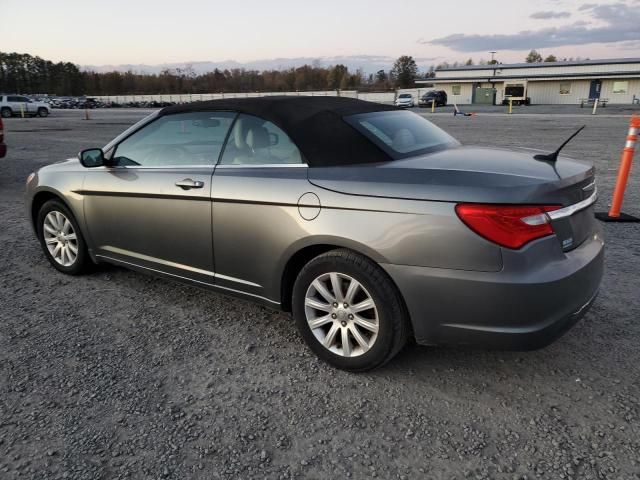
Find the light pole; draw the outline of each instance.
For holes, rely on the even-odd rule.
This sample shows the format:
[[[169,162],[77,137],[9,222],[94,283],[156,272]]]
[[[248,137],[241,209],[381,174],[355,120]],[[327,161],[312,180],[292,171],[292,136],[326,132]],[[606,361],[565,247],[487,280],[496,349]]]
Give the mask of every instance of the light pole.
[[[495,91],[495,84],[493,80],[494,80],[496,75],[496,71],[495,66],[493,70],[493,75],[491,83],[491,87],[494,92],[494,96],[493,94],[494,99],[493,104],[495,104],[495,100],[496,96]],[[489,53],[491,54],[491,59],[490,64],[493,65],[495,64],[494,55],[498,52],[494,51],[490,51]]]

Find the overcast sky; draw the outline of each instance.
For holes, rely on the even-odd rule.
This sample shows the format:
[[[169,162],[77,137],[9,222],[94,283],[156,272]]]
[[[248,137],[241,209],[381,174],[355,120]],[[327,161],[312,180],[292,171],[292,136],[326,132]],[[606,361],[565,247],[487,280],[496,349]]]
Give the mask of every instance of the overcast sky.
[[[526,52],[532,48],[561,57],[610,58],[640,56],[640,0],[588,3],[584,1],[518,0],[461,0],[442,2],[419,0],[397,0],[393,2],[377,2],[373,0],[327,0],[312,3],[302,0],[247,0],[241,1],[167,0],[0,0],[2,16],[1,50],[33,54],[56,61],[65,60],[84,65],[173,63],[177,62],[234,60],[240,62],[278,58],[356,56],[368,55],[393,58],[405,54],[418,58],[421,69],[442,61],[463,61],[470,57],[489,59],[489,50],[498,50],[497,58],[503,62],[522,61]]]

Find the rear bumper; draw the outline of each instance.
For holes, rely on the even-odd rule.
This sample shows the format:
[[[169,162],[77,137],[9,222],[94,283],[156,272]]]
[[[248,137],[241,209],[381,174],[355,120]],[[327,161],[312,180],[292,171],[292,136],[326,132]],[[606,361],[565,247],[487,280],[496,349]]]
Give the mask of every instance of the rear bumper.
[[[596,297],[603,273],[604,257],[604,243],[599,230],[575,250],[563,253],[555,236],[534,242],[518,252],[503,251],[504,267],[501,272],[481,272],[383,264],[385,269],[397,284],[403,295],[409,311],[417,343],[431,345],[442,344],[475,346],[511,350],[529,350],[544,347],[560,337],[584,316]]]

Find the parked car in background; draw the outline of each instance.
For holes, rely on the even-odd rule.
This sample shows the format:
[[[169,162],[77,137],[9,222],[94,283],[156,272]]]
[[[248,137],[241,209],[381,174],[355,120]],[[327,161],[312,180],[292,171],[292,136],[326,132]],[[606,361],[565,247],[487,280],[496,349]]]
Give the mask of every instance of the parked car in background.
[[[24,115],[45,117],[49,115],[50,111],[49,103],[34,101],[25,96],[17,95],[0,95],[0,115],[4,118],[8,118],[16,115],[20,115],[24,113]]]
[[[82,97],[77,100],[77,105],[76,103],[77,108],[86,108],[91,109],[100,108],[104,107],[104,104],[95,98],[89,97]]]
[[[398,96],[395,101],[395,105],[402,108],[410,108],[415,106],[413,95],[408,93],[403,93],[399,95]]]
[[[50,101],[52,107],[59,109],[73,109],[84,108],[85,101],[84,97],[53,97]]]
[[[4,127],[1,116],[0,119],[0,158],[2,158],[6,156],[7,151],[7,147],[5,143],[4,142]]]
[[[424,345],[451,344],[516,349],[539,348],[558,338],[585,314],[596,295],[603,272],[604,241],[592,209],[597,197],[593,166],[561,155],[550,161],[534,158],[534,151],[465,147],[423,117],[396,107],[341,97],[305,97],[301,96],[218,100],[178,105],[154,112],[103,147],[84,150],[78,157],[43,167],[27,179],[27,211],[46,258],[59,271],[76,276],[93,262],[111,263],[241,297],[292,312],[303,339],[316,354],[338,368],[360,371],[380,366],[397,354],[411,336]]]
[[[435,102],[436,107],[441,106],[447,106],[447,93],[442,90],[432,90],[425,93],[419,100],[419,106],[431,107],[433,102]]]

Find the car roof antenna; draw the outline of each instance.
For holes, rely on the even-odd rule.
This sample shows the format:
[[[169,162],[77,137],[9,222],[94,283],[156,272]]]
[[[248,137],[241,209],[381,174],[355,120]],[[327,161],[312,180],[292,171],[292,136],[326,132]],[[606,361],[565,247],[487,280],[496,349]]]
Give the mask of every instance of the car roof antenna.
[[[565,141],[561,144],[559,148],[553,152],[548,154],[538,154],[534,155],[534,159],[544,161],[556,162],[559,154],[562,149],[575,137],[587,126],[583,125]]]

